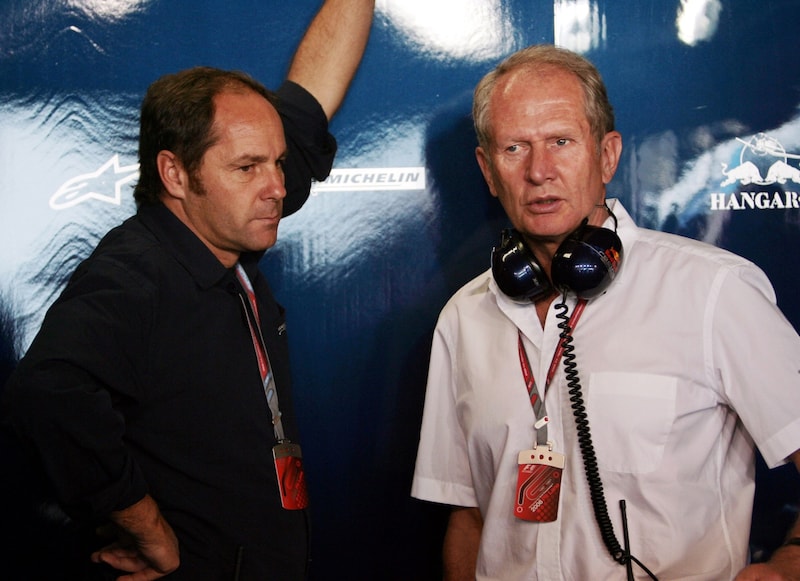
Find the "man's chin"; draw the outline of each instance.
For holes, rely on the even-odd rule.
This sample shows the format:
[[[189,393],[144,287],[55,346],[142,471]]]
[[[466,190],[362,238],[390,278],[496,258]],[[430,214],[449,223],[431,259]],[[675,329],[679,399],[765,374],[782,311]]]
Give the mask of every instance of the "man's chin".
[[[541,216],[531,219],[525,220],[521,226],[517,229],[531,239],[536,239],[546,242],[550,242],[558,240],[562,240],[581,226],[584,218],[576,217],[572,219],[567,219],[566,217],[553,215],[549,217]]]
[[[241,248],[243,253],[253,253],[264,252],[276,244],[277,240],[277,230],[273,230],[271,233],[267,234],[262,233],[262,234],[256,236],[252,236],[247,240],[242,242]]]

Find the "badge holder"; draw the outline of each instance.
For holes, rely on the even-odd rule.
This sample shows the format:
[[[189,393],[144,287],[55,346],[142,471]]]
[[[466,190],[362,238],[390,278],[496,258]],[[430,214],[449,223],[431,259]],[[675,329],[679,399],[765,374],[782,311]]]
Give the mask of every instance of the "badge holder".
[[[551,522],[557,520],[562,474],[565,463],[564,455],[552,451],[552,443],[548,441],[548,445],[537,445],[531,450],[524,450],[519,453],[518,460],[518,478],[514,512],[516,517],[526,521],[543,522]]]
[[[287,440],[272,447],[282,507],[289,510],[296,510],[308,508],[308,496],[300,446]]]

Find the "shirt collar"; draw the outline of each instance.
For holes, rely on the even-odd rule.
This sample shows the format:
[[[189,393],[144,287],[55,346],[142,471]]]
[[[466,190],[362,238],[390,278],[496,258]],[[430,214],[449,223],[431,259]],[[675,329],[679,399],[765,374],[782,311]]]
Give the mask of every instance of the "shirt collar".
[[[632,218],[619,200],[615,198],[608,198],[606,202],[617,219],[617,227],[616,231],[622,243],[623,251],[623,264],[625,259],[624,254],[632,249],[638,236],[638,228]],[[615,224],[613,219],[609,216],[604,223],[603,226],[614,231]]]
[[[137,216],[164,246],[166,252],[170,253],[186,270],[202,289],[210,288],[231,275],[232,270],[225,267],[202,241],[174,214],[163,203],[143,206],[138,209]],[[249,276],[255,277],[258,263],[264,252],[244,253],[240,260]]]

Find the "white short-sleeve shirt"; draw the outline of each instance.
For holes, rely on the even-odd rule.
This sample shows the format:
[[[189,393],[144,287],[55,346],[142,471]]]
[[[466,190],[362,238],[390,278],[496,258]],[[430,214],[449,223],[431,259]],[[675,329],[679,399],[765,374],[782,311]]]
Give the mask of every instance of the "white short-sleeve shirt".
[[[624,250],[621,270],[605,294],[589,302],[574,331],[574,354],[607,504],[617,537],[622,544],[621,499],[626,500],[631,552],[663,581],[668,579],[731,580],[746,564],[754,484],[753,442],[757,445],[769,466],[777,466],[800,446],[800,338],[776,306],[774,292],[763,272],[747,260],[707,244],[669,234],[637,228],[619,201],[614,206]],[[460,289],[442,310],[434,335],[421,436],[412,491],[416,498],[456,506],[479,507],[484,520],[477,574],[479,580],[623,580],[625,568],[614,562],[603,544],[594,518],[563,366],[556,373],[545,398],[553,449],[566,455],[557,521],[535,524],[513,516],[518,454],[535,443],[534,414],[526,391],[517,350],[519,329],[538,385],[543,383],[559,339],[556,299],[542,329],[533,306],[516,303],[500,293],[488,270]],[[567,298],[570,313],[576,302]]]

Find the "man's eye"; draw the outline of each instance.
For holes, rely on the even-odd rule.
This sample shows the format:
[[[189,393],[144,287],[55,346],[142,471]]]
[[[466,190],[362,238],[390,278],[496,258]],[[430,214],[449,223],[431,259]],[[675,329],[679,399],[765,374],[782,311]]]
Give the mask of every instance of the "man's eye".
[[[506,148],[506,151],[509,153],[515,153],[519,151],[520,147],[519,145],[515,144]]]
[[[556,140],[555,139],[555,144],[560,147],[568,144],[570,140],[566,138],[561,138]]]
[[[253,166],[252,164],[248,164],[248,165],[241,166],[240,165],[239,170],[245,173],[249,173],[253,168]]]

